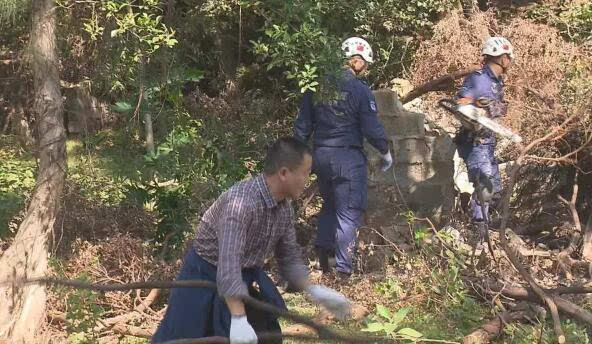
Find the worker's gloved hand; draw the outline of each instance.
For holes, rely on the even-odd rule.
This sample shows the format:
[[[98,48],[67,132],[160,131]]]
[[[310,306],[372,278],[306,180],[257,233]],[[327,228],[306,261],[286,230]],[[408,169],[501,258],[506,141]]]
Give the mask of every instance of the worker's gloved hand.
[[[393,160],[390,151],[387,151],[387,153],[382,155],[381,156],[381,170],[384,172],[388,170],[392,165],[393,164]]]
[[[350,300],[340,293],[330,288],[319,285],[311,285],[306,288],[306,291],[312,301],[322,306],[335,315],[336,318],[343,319],[349,317],[351,313],[351,304]]]
[[[240,316],[232,316],[231,320],[230,333],[229,338],[230,344],[257,344],[258,340],[257,336],[252,326],[248,323],[246,315]]]

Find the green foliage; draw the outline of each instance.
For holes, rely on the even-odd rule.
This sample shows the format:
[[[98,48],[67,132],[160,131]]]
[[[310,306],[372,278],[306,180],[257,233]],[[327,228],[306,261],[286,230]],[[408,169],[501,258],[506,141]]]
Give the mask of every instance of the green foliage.
[[[361,3],[359,8],[354,11],[357,24],[356,31],[360,32],[366,35],[374,35],[387,33],[408,35],[418,33],[427,33],[434,24],[440,15],[450,10],[456,5],[456,1],[442,0],[417,0],[404,2],[396,0],[382,0],[380,1],[366,1]]]
[[[35,185],[34,165],[31,164],[31,161],[15,160],[2,157],[3,162],[0,166],[0,189],[4,192],[20,193],[29,191]]]
[[[320,78],[329,75],[336,75],[344,61],[340,56],[340,41],[335,37],[331,37],[327,32],[314,23],[303,23],[297,28],[284,24],[279,25],[273,24],[264,30],[267,37],[266,43],[261,38],[258,42],[252,41],[255,53],[269,60],[267,70],[277,67],[283,67],[286,71],[287,80],[295,80],[301,93],[308,91],[317,92]]]
[[[30,4],[28,1],[20,0],[0,0],[0,28],[8,28],[16,23],[22,19],[21,17],[30,9]]]
[[[266,59],[268,68],[283,67],[288,80],[295,80],[300,92],[322,90],[325,85],[318,85],[319,77],[322,84],[324,76],[335,75],[343,64],[340,47],[342,40],[349,36],[361,36],[369,40],[377,57],[375,64],[371,66],[369,77],[376,83],[388,81],[410,63],[417,44],[400,36],[405,35],[428,34],[438,17],[453,7],[455,2],[444,0],[418,0],[403,2],[394,0],[388,1],[366,1],[353,4],[342,0],[325,1],[321,2],[300,0],[297,6],[280,5],[275,2],[269,2],[266,7],[259,1],[248,3],[258,13],[262,13],[265,19],[264,36],[252,41],[254,53]]]
[[[94,332],[94,328],[102,317],[104,313],[104,309],[97,304],[99,294],[93,291],[78,289],[73,289],[63,286],[52,287],[57,295],[66,300],[66,325],[68,333],[68,343],[77,344],[94,344],[98,343],[99,334]],[[50,258],[48,264],[58,278],[67,278],[62,260],[54,258]],[[81,282],[92,283],[90,276],[85,272],[83,272],[75,279]]]
[[[376,314],[370,316],[366,328],[361,330],[365,332],[382,332],[394,338],[403,339],[415,340],[423,336],[420,332],[408,327],[400,328],[402,323],[405,319],[410,310],[409,308],[403,308],[392,314],[389,309],[382,305],[378,304],[376,307]]]
[[[170,233],[171,237],[168,241],[169,248],[173,250],[179,249],[183,242],[184,236],[191,229],[188,220],[190,217],[188,195],[182,185],[179,185],[173,181],[159,182],[156,180],[149,182],[145,181],[135,182],[130,182],[124,192],[127,200],[146,207],[150,211],[154,213],[158,218],[157,229],[153,239],[158,249]]]
[[[35,178],[36,166],[30,155],[21,153],[16,137],[8,136],[0,137],[0,162],[0,197],[0,238],[12,234],[16,233],[17,228],[16,224],[12,220],[23,207],[26,199],[35,185]]]
[[[377,283],[374,288],[381,295],[389,299],[397,299],[403,292],[403,288],[399,285],[398,281],[392,278],[388,278],[385,282]]]
[[[446,271],[434,270],[431,275],[430,288],[435,294],[439,295],[438,302],[442,304],[446,308],[461,305],[468,296],[468,292],[460,275],[460,271],[459,267],[451,262]]]
[[[567,11],[561,13],[560,17],[563,21],[563,33],[573,40],[583,42],[588,41],[592,39],[592,3],[588,2],[571,8]]]
[[[533,343],[550,344],[557,342],[550,320],[543,324],[530,325],[517,323],[508,324],[503,331],[504,335],[494,342],[495,343],[529,344]],[[584,326],[580,326],[568,319],[562,321],[562,328],[566,336],[566,343],[588,344],[592,342],[589,334]],[[543,332],[541,335],[541,328]]]
[[[592,39],[592,4],[588,2],[579,4],[566,4],[565,6],[555,7],[550,4],[541,3],[531,8],[528,12],[528,17],[542,23],[548,24],[557,27],[565,38],[580,43],[584,43]]]
[[[98,342],[98,335],[93,329],[104,312],[103,308],[97,304],[97,295],[94,291],[77,289],[68,294],[66,301],[67,303],[66,323],[69,335],[68,339],[70,343],[77,344],[93,344]],[[76,280],[89,283],[90,279],[87,275],[83,274]]]
[[[589,101],[589,96],[592,91],[592,82],[590,82],[592,75],[592,62],[587,56],[573,58],[563,66],[564,72],[564,77],[563,84],[561,88],[561,98],[563,103],[567,104],[570,108],[574,110],[581,106],[586,106]]]

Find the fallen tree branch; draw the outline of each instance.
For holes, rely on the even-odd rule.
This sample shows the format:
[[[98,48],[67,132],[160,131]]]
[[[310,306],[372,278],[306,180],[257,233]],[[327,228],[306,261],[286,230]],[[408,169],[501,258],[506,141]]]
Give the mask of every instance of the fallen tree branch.
[[[526,87],[526,91],[534,95],[538,98],[545,103],[545,105],[551,109],[555,109],[555,100],[553,99],[551,99],[543,95],[538,91],[530,87]]]
[[[503,195],[502,202],[503,208],[501,224],[499,230],[500,242],[508,258],[521,275],[529,284],[538,297],[546,304],[550,311],[553,320],[554,328],[558,342],[561,344],[565,343],[565,336],[561,327],[557,305],[554,298],[550,297],[537,283],[527,270],[525,266],[521,264],[515,252],[509,247],[506,235],[506,227],[508,222],[510,201],[519,170],[526,155],[529,151],[539,144],[553,138],[567,125],[572,121],[579,116],[579,113],[574,113],[558,126],[542,137],[533,141],[521,150],[520,154],[511,168],[509,184]]]
[[[263,342],[267,341],[278,340],[284,338],[289,338],[298,339],[298,341],[310,341],[312,342],[319,341],[320,338],[315,336],[309,335],[301,335],[295,334],[291,335],[287,335],[279,333],[267,332],[257,333],[258,340]],[[213,336],[211,337],[202,338],[186,339],[180,339],[167,341],[160,344],[226,344],[230,343],[228,338],[219,336]],[[339,342],[339,339],[323,339],[324,341],[335,342]]]
[[[474,65],[471,68],[451,73],[430,81],[419,86],[415,88],[401,98],[401,103],[405,104],[421,96],[426,93],[433,91],[439,91],[444,90],[448,88],[452,88],[455,80],[466,76],[482,68]]]
[[[211,281],[197,280],[135,282],[126,284],[92,284],[74,280],[58,279],[45,277],[35,279],[0,282],[0,286],[9,286],[16,288],[34,284],[59,285],[81,289],[100,291],[104,292],[109,291],[124,291],[138,289],[152,289],[156,288],[160,289],[183,288],[201,288],[216,289],[216,283]],[[344,343],[363,343],[374,342],[378,343],[389,342],[393,340],[384,338],[367,336],[361,337],[340,334],[328,327],[320,324],[313,319],[277,307],[249,296],[242,299],[246,304],[259,310],[279,316],[310,327],[315,330],[321,340],[333,340]],[[181,343],[195,343],[193,342],[178,342]],[[214,342],[205,342],[208,343],[216,343]]]
[[[529,307],[526,306],[521,309],[517,309],[503,312],[487,322],[463,338],[463,344],[484,344],[488,343],[493,339],[501,334],[505,326],[509,323],[535,317],[541,312],[536,311]]]
[[[112,329],[113,332],[122,335],[126,335],[143,338],[150,338],[152,337],[152,333],[148,330],[138,327],[129,325],[121,324],[116,324]]]
[[[576,231],[571,236],[569,246],[558,254],[557,257],[559,265],[564,271],[567,279],[572,281],[573,277],[571,273],[571,269],[575,261],[570,256],[576,251],[580,241],[582,229],[576,205],[578,193],[578,171],[575,171],[574,182],[571,199],[568,201],[560,195],[557,195],[560,201],[567,205],[570,210]]]
[[[500,293],[513,299],[534,302],[545,305],[547,302],[540,298],[538,294],[529,288],[513,286],[506,286],[500,283],[492,282],[485,283],[487,289],[486,292]],[[587,326],[592,326],[592,313],[557,295],[551,295],[559,310],[563,313],[583,323]],[[559,288],[551,290],[547,289],[547,292],[554,291],[562,291],[561,293],[566,294],[567,288]],[[580,289],[576,287],[572,289],[572,292]],[[587,293],[592,292],[592,289],[587,288]],[[581,289],[582,292],[585,289]]]

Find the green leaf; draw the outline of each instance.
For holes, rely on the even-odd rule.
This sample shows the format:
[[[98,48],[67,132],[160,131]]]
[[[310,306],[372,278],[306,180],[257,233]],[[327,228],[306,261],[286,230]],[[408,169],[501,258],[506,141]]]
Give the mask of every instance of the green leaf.
[[[120,102],[116,102],[114,106],[112,107],[114,111],[122,113],[128,113],[132,111],[133,109],[132,105],[131,104],[127,102],[119,101]]]
[[[384,325],[381,323],[375,322],[373,323],[369,323],[367,326],[367,328],[361,330],[361,331],[366,332],[378,332],[384,330]]]
[[[378,304],[376,309],[377,313],[384,318],[391,320],[392,315],[390,311],[384,306],[380,304]]]
[[[396,333],[402,336],[407,337],[411,339],[415,339],[419,338],[423,336],[423,334],[411,328],[404,328],[400,330]]]
[[[392,318],[391,323],[398,325],[401,321],[403,321],[405,317],[406,317],[410,310],[409,308],[401,308]]]
[[[392,334],[396,329],[398,324],[388,323],[384,325],[384,330],[386,333],[388,335]]]

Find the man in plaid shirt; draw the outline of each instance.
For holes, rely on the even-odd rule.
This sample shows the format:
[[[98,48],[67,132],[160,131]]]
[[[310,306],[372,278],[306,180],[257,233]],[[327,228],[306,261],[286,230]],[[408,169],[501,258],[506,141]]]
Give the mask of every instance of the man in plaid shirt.
[[[338,315],[348,314],[350,303],[344,296],[329,288],[318,285],[309,285],[307,269],[303,263],[294,228],[294,213],[289,200],[300,196],[308,181],[312,163],[311,152],[305,144],[293,138],[281,138],[272,145],[267,154],[263,173],[237,184],[221,195],[203,216],[196,232],[196,238],[187,253],[178,280],[208,280],[217,282],[217,291],[203,288],[180,288],[172,290],[165,316],[152,339],[153,344],[175,339],[220,336],[228,337],[231,344],[257,343],[256,331],[281,331],[276,317],[270,314],[261,314],[245,306],[241,298],[251,295],[281,308],[286,308],[282,298],[272,281],[262,269],[266,258],[274,254],[278,262],[282,276],[298,289],[305,290],[311,299]]]

